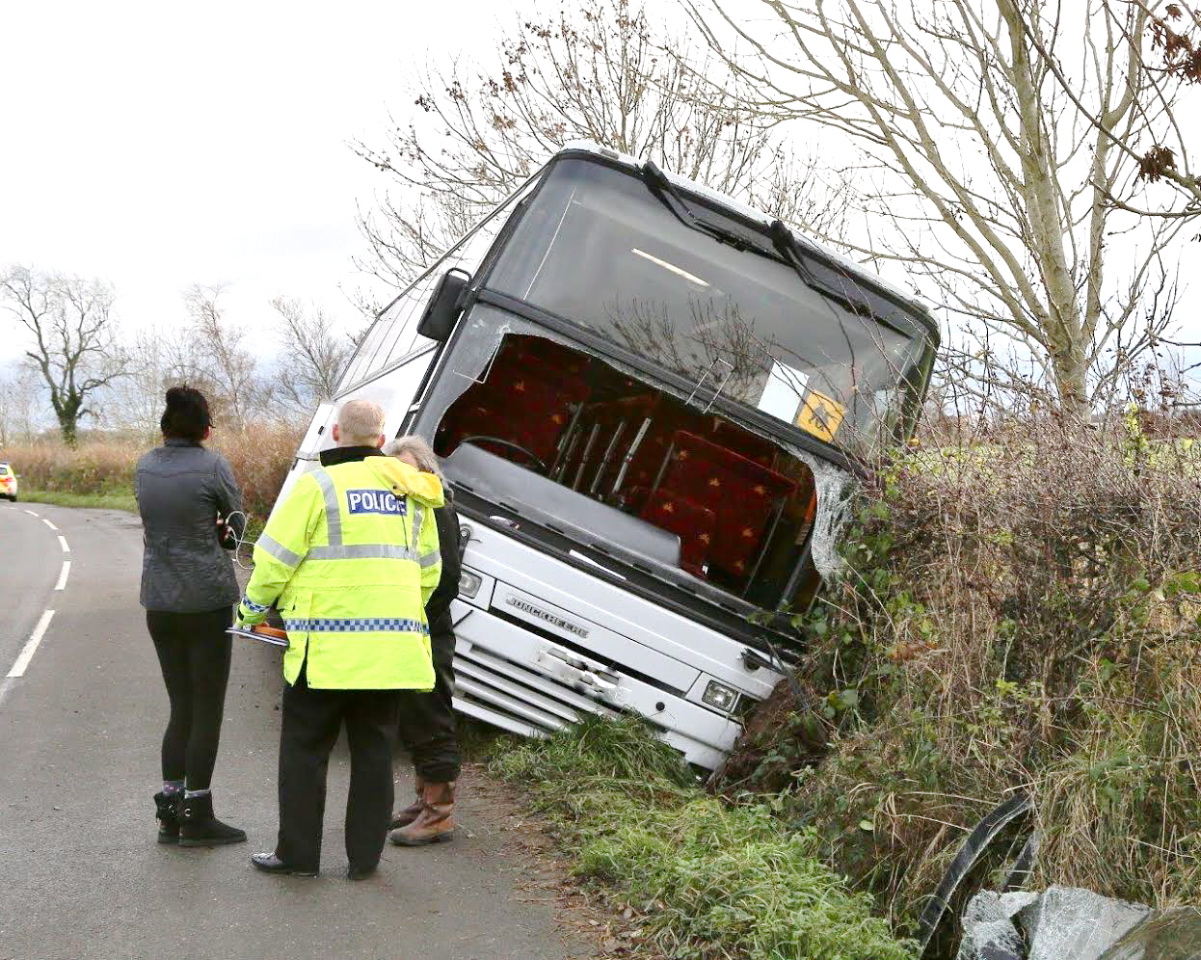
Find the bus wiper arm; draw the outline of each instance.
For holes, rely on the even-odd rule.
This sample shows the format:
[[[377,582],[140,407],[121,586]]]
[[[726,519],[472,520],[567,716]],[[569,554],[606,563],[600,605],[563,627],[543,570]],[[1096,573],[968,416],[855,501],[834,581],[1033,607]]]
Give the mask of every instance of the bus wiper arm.
[[[871,299],[854,280],[839,269],[833,267],[832,272],[837,281],[837,286],[818,278],[809,265],[793,235],[785,224],[777,219],[770,224],[769,233],[776,249],[796,271],[806,285],[824,295],[832,295],[841,300],[853,311],[861,315],[865,314],[894,329],[894,325],[878,315],[878,311],[873,308]]]
[[[794,236],[782,221],[776,220],[770,225],[769,232],[773,243],[781,255],[796,271],[806,285],[824,295],[833,296],[858,315],[869,317],[879,324],[908,338],[913,336],[912,331],[899,324],[895,318],[894,312],[901,313],[886,300],[867,291],[850,275],[834,265],[827,267],[827,273],[833,276],[833,280],[819,278],[812,270]]]
[[[642,174],[647,187],[681,223],[690,228],[706,234],[717,240],[733,245],[740,249],[757,249],[750,239],[701,217],[697,213],[666,175],[654,162],[647,160],[642,167]]]
[[[777,219],[772,222],[769,229],[769,233],[774,246],[781,255],[795,270],[800,276],[804,283],[813,289],[823,292],[822,286],[817,280],[805,260],[794,237],[788,228],[781,220]]]
[[[833,278],[819,277],[813,270],[800,246],[786,225],[777,219],[770,224],[767,237],[761,239],[769,242],[756,243],[756,236],[748,236],[706,219],[694,209],[661,169],[652,161],[645,161],[641,168],[646,186],[685,226],[699,231],[741,250],[748,250],[780,260],[791,266],[806,285],[824,296],[832,296],[843,303],[854,313],[871,317],[877,322],[908,336],[906,331],[880,312],[873,297],[869,294],[850,276],[833,264],[826,270]]]
[[[770,226],[767,238],[744,235],[711,221],[707,221],[691,207],[686,199],[658,166],[652,161],[646,161],[641,168],[647,188],[687,227],[697,230],[742,250],[750,250],[783,261],[793,267],[805,284],[822,293],[830,292],[814,275],[790,231],[782,221],[776,219]]]

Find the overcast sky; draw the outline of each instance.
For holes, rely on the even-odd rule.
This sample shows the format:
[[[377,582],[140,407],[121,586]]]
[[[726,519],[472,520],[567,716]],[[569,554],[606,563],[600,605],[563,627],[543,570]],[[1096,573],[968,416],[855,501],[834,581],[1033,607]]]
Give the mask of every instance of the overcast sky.
[[[183,321],[180,291],[194,282],[226,284],[230,318],[262,328],[271,321],[267,300],[278,294],[317,298],[352,320],[358,315],[340,292],[364,284],[349,260],[363,249],[355,224],[356,201],[368,205],[383,180],[346,145],[355,138],[381,143],[389,106],[404,115],[403,81],[429,59],[479,47],[513,8],[504,2],[458,0],[452,5],[354,0],[331,4],[220,0],[204,4],[40,0],[5,4],[0,21],[0,88],[5,92],[0,131],[0,261],[108,279],[117,286],[119,313],[128,326]],[[0,363],[19,352],[13,324],[0,325]]]

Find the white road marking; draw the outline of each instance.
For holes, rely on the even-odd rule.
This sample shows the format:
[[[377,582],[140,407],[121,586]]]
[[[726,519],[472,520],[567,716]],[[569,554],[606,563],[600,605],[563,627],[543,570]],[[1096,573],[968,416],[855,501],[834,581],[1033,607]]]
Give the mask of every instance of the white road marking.
[[[56,525],[53,522],[46,518],[42,518],[44,523],[51,529],[57,531],[58,529]]]
[[[70,548],[65,538],[59,534],[58,539],[63,552],[68,553],[70,552]]]
[[[8,678],[19,678],[23,676],[49,626],[55,611],[46,609],[12,668],[7,675]]]
[[[24,508],[22,508],[26,513],[30,515],[35,517],[39,517],[39,514],[31,510]]]
[[[55,587],[56,592],[64,589],[67,583],[71,567],[71,561],[67,560],[63,562],[59,579]]]

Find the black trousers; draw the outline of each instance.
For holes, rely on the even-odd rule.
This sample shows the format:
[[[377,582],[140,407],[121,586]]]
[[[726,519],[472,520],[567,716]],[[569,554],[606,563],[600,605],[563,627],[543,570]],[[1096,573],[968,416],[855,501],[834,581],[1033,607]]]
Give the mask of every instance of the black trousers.
[[[416,775],[428,783],[454,782],[460,776],[461,762],[453,703],[453,688],[455,680],[453,665],[455,638],[452,627],[444,631],[436,630],[432,633],[431,642],[436,680],[432,692],[402,691],[398,732],[400,742],[412,760]]]
[[[161,749],[162,776],[165,781],[185,780],[187,790],[202,790],[210,787],[218,750],[225,698],[231,662],[232,637],[224,632],[232,624],[232,608],[225,607],[201,613],[176,613],[147,610],[147,625],[155,647],[170,703],[170,714]]]
[[[400,690],[316,690],[309,687],[303,669],[295,684],[284,687],[279,772],[280,827],[275,855],[296,868],[317,870],[320,861],[329,756],[345,722],[350,752],[351,770],[345,822],[345,847],[350,864],[357,869],[370,870],[378,864],[388,832],[394,796],[392,757],[396,735]]]

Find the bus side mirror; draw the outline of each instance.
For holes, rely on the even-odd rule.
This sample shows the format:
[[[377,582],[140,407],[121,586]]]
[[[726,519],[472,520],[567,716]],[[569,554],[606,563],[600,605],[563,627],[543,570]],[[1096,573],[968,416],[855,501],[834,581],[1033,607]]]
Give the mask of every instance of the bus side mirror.
[[[471,275],[462,270],[455,268],[447,272],[439,281],[418,323],[417,332],[422,336],[435,341],[444,342],[449,338],[459,314],[459,305],[461,297],[471,280]]]

